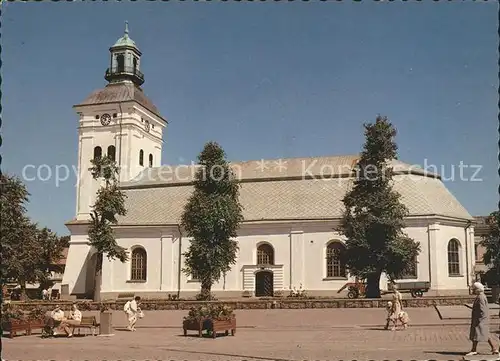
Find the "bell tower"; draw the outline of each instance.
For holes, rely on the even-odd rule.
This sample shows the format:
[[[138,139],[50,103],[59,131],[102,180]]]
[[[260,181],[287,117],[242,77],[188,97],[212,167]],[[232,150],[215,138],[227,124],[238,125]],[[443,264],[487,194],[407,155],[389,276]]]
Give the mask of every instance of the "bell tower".
[[[128,22],[126,20],[125,25],[125,31],[123,36],[116,41],[116,42],[109,50],[111,54],[110,59],[110,66],[106,71],[105,78],[109,83],[114,83],[128,80],[140,87],[144,82],[144,77],[140,70],[140,58],[142,54],[139,50],[135,43],[129,36]]]
[[[91,208],[95,201],[96,193],[100,185],[92,177],[89,171],[92,159],[106,155],[113,157],[120,169],[120,182],[126,181],[135,177],[146,168],[161,166],[161,156],[163,132],[168,123],[153,103],[144,93],[142,86],[144,82],[144,76],[141,70],[141,52],[134,41],[129,36],[128,22],[125,22],[125,32],[109,49],[110,55],[109,64],[104,77],[108,83],[104,88],[94,91],[82,102],[73,107],[79,116],[78,170],[77,185],[76,220],[82,221],[90,218]]]

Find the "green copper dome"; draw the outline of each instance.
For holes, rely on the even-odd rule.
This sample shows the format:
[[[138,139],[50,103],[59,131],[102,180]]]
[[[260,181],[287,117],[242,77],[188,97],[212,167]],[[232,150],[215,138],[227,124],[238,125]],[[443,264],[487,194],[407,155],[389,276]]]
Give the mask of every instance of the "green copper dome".
[[[117,47],[128,46],[137,48],[136,44],[135,43],[128,35],[129,32],[128,27],[128,21],[126,21],[125,24],[125,31],[123,36],[117,40],[115,44],[111,47],[113,48]]]

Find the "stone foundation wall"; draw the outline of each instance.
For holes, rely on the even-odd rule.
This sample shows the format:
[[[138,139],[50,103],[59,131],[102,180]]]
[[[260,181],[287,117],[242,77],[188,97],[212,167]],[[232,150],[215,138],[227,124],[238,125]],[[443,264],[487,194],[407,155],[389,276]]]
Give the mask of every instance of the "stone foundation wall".
[[[275,298],[273,299],[260,300],[254,299],[243,300],[213,301],[172,301],[147,299],[141,300],[141,307],[144,311],[159,310],[187,310],[192,307],[207,304],[221,304],[226,305],[235,309],[294,309],[327,308],[381,308],[386,306],[389,299],[291,299]],[[473,302],[475,296],[444,296],[442,297],[425,297],[419,298],[403,299],[403,306],[410,308],[469,304]],[[60,301],[54,302],[39,301],[23,302],[11,302],[24,310],[30,310],[34,307],[39,306],[48,310],[55,308],[55,305],[59,305],[65,310],[70,310],[71,305],[74,301]],[[83,310],[99,310],[103,304],[110,309],[117,310],[122,310],[126,300],[119,300],[117,301],[106,301],[101,303],[86,301]]]

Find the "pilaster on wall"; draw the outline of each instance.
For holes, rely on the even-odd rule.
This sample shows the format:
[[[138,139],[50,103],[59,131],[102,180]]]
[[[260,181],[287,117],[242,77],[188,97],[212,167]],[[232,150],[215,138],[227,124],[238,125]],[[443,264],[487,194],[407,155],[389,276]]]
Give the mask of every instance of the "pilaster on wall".
[[[90,277],[91,273],[87,271],[91,247],[86,236],[72,236],[71,239],[66,260],[66,265],[63,277],[62,284],[68,284],[70,294],[85,294],[87,290],[87,277]]]
[[[160,290],[170,290],[174,288],[174,277],[177,273],[174,269],[177,263],[174,257],[173,250],[173,246],[175,241],[173,235],[162,235],[160,239],[161,245],[161,275]]]
[[[469,267],[469,282],[468,286],[472,285],[475,280],[475,268],[476,264],[475,245],[475,231],[473,227],[469,227],[467,231],[468,232],[467,237],[469,256],[468,258],[470,266]]]
[[[103,292],[108,292],[114,290],[114,278],[113,273],[114,275],[115,262],[118,261],[109,260],[104,254],[102,262],[102,269],[100,279],[100,284],[97,284],[95,286],[96,293]],[[126,278],[129,279],[129,277]],[[97,279],[96,282],[97,283]]]
[[[299,288],[300,284],[302,284],[303,288],[306,288],[305,282],[304,271],[304,242],[303,231],[290,231],[290,271],[289,280],[290,286],[293,290],[293,287]]]
[[[428,226],[428,245],[429,259],[430,275],[431,289],[439,289],[440,285],[439,281],[441,277],[439,264],[443,261],[439,259],[438,244],[438,233],[440,229],[439,223],[434,223],[429,225]]]

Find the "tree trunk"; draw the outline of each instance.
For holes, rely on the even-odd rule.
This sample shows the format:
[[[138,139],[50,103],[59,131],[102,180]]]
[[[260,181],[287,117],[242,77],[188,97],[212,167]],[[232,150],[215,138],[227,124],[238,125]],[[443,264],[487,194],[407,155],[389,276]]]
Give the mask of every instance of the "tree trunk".
[[[103,255],[104,254],[98,253],[96,259],[95,271],[93,283],[93,289],[91,297],[95,302],[99,302],[101,300],[100,296],[102,277]]]
[[[382,272],[378,271],[367,276],[366,297],[367,298],[379,298],[381,297],[380,288],[380,281],[381,273]]]
[[[20,300],[21,301],[25,301],[27,300],[26,287],[26,282],[23,280],[22,279],[19,283],[21,287]]]
[[[211,287],[212,285],[210,281],[202,281],[201,290],[201,295],[202,295],[204,300],[211,300]]]

